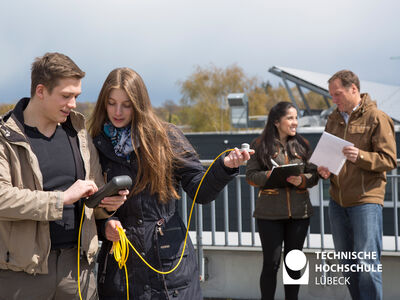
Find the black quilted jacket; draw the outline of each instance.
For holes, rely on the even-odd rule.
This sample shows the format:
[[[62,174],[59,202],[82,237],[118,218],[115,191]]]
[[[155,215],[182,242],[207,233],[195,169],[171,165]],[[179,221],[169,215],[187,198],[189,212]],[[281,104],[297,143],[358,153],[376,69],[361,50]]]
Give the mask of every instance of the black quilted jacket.
[[[166,204],[160,204],[155,196],[146,191],[129,198],[118,210],[112,218],[120,220],[128,238],[134,246],[151,265],[157,269],[167,271],[176,265],[182,250],[186,229],[181,218],[176,210],[176,199],[172,199]],[[168,275],[159,275],[146,266],[132,250],[130,252],[127,264],[129,279],[130,298],[135,300],[174,299],[190,300],[203,299],[200,287],[196,255],[190,238],[188,238],[186,249],[180,266],[172,273]],[[100,299],[126,299],[126,287],[124,269],[120,270],[110,252],[112,243],[105,238],[104,231],[106,220],[98,220],[97,224],[100,238],[103,242],[98,258],[99,265],[98,274],[98,289]],[[186,150],[184,162],[180,168],[175,169],[174,174],[177,180],[192,199],[199,183],[205,171],[191,145],[180,131],[171,125],[169,129],[175,133],[169,136],[174,149]],[[118,175],[130,175],[134,183],[137,173],[137,159],[133,152],[129,161],[116,156],[110,140],[102,134],[94,138],[94,143],[99,152],[102,168],[108,181]],[[215,199],[224,186],[238,173],[238,169],[228,169],[223,164],[223,159],[218,159],[212,168],[203,183],[197,198],[197,203],[208,203]]]

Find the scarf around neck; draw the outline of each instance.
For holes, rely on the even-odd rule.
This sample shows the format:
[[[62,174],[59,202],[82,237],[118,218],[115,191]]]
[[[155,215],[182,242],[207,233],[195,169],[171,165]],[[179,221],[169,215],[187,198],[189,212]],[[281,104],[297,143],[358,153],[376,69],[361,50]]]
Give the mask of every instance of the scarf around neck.
[[[130,125],[122,128],[118,128],[112,125],[112,123],[108,121],[103,126],[103,130],[106,136],[110,138],[114,149],[115,154],[120,157],[124,157],[129,160],[130,153],[134,150],[134,146],[132,144],[131,133],[131,129]]]

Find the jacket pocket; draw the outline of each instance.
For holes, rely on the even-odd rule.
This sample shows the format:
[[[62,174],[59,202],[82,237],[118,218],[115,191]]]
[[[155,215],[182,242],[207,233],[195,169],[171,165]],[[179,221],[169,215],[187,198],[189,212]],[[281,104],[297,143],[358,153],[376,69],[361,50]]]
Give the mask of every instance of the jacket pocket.
[[[362,170],[361,176],[362,180],[362,191],[364,195],[383,195],[385,190],[385,186],[387,181],[385,175],[381,173]]]
[[[353,124],[348,127],[348,133],[355,134],[362,134],[369,131],[371,127],[371,126],[366,125],[362,124],[358,125]]]
[[[279,194],[279,190],[277,189],[262,189],[261,191],[260,189],[259,195],[277,195]]]
[[[98,292],[100,296],[119,297],[123,299],[124,295],[126,298],[126,281],[124,271],[119,268],[114,258],[113,254],[109,253],[112,247],[112,243],[108,241],[103,242],[101,249],[98,256],[98,274],[97,278],[98,286]],[[130,274],[133,270],[128,271]]]
[[[188,237],[186,246],[183,255],[182,254],[184,244],[186,229],[183,223],[178,215],[174,215],[161,229],[157,231],[157,248],[161,266],[163,272],[172,270],[178,263],[182,255],[182,259],[179,266],[172,272],[165,275],[165,281],[168,289],[178,289],[189,285],[193,274],[196,268],[196,263],[194,253],[194,249],[189,237]]]
[[[309,195],[309,193],[307,189],[302,190],[300,189],[296,189],[291,192],[291,207],[292,217],[295,218],[301,218],[310,217],[312,214],[312,206],[310,202]]]
[[[2,229],[1,227],[0,234],[0,240],[3,241],[0,245],[0,264],[8,264],[10,260],[10,254],[9,250],[10,246],[10,242],[12,242],[11,231],[12,225],[14,222],[1,221],[3,222],[0,222]]]
[[[365,136],[370,136],[369,133],[371,130],[371,126],[366,125],[362,124],[357,125],[351,124],[353,125],[349,125],[348,130],[347,140],[353,143],[354,143],[355,147],[368,151],[370,148],[370,140],[369,138],[365,138]]]
[[[306,189],[296,189],[296,193],[299,194],[307,194],[308,192],[308,190]]]
[[[286,192],[282,191],[280,194],[278,189],[278,193],[272,192],[269,194],[261,194],[257,199],[255,206],[254,217],[258,218],[279,219],[288,217],[288,210]]]
[[[44,227],[40,228],[40,222],[28,220],[18,221],[11,222],[8,246],[8,254],[6,258],[10,264],[22,269],[23,270],[29,270],[29,272],[34,272],[43,265],[41,265],[48,254],[49,248],[50,244],[43,239],[44,233]],[[40,244],[43,240],[44,243]]]

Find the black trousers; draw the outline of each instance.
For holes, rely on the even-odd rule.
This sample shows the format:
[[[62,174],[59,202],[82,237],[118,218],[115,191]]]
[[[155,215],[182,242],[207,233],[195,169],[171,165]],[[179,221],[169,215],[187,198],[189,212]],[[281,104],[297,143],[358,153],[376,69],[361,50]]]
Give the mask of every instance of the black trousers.
[[[280,266],[282,247],[282,242],[284,242],[284,258],[287,253],[294,249],[302,250],[310,221],[308,217],[307,219],[295,219],[273,220],[257,219],[258,228],[263,251],[263,266],[260,278],[260,284],[262,300],[273,300],[275,294],[277,279],[277,273]],[[299,285],[285,285],[285,300],[298,300]],[[296,279],[300,278],[302,272],[298,271],[293,271],[287,268],[288,273],[291,278]]]

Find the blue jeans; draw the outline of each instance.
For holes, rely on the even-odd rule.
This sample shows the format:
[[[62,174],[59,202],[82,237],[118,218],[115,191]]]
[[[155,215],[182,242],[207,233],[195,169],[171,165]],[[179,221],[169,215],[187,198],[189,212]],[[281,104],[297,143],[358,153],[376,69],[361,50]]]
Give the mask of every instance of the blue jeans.
[[[331,199],[329,206],[329,215],[333,240],[336,252],[357,252],[376,253],[376,258],[367,259],[343,260],[338,263],[342,264],[354,264],[379,265],[381,255],[383,230],[382,219],[382,206],[378,204],[366,204],[350,207],[342,207]],[[350,272],[342,274],[350,279],[350,284],[348,287],[353,300],[382,300],[382,276],[381,272]]]

